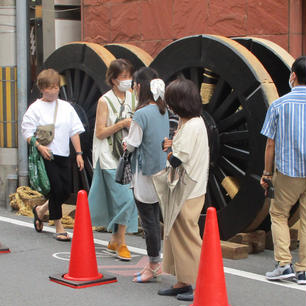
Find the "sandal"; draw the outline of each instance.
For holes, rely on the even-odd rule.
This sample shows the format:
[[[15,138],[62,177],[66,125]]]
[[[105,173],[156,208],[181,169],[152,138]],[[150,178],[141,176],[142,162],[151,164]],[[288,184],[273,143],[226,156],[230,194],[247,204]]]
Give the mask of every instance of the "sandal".
[[[53,238],[59,241],[68,242],[71,240],[71,239],[68,233],[69,232],[64,232],[62,233],[55,233],[53,237],[55,237]],[[67,238],[61,238],[61,236],[65,236]]]
[[[35,205],[32,210],[34,217],[34,227],[37,232],[41,232],[43,228],[43,222],[38,216],[36,209],[38,206],[39,205]],[[38,221],[38,225],[37,223]]]
[[[162,271],[160,263],[155,269],[150,268],[149,266],[144,270],[142,274],[136,276],[133,280],[133,282],[140,283],[144,283],[149,282],[154,278],[162,274]],[[150,272],[151,275],[147,278],[142,277],[145,275],[147,271]]]
[[[140,276],[144,273],[147,268],[149,268],[149,264],[148,262],[140,272],[134,273],[134,277]]]

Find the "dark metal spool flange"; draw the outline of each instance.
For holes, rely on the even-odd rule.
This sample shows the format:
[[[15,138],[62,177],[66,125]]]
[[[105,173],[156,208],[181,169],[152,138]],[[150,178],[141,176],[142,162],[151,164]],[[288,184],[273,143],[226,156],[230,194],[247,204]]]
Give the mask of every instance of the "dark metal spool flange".
[[[270,75],[277,88],[279,96],[286,94],[290,91],[290,88],[288,82],[291,71],[291,67],[295,59],[283,48],[271,41],[265,39],[254,37],[236,37],[232,39],[240,43],[254,54],[259,60]],[[246,231],[253,231],[257,229],[264,229],[265,231],[269,231],[271,225],[268,211],[270,204],[270,199],[266,199],[265,203],[252,223],[247,227]],[[292,226],[299,219],[298,202],[291,210],[289,220],[289,225]]]
[[[208,186],[204,208],[203,215],[200,221],[202,229],[207,207],[212,205],[217,208],[221,238],[226,239],[243,230],[253,221],[264,202],[264,196],[259,181],[263,168],[263,161],[265,145],[265,138],[260,133],[267,107],[278,95],[274,84],[268,73],[253,54],[236,42],[224,37],[208,35],[197,35],[188,37],[175,41],[160,52],[150,66],[158,71],[161,76],[167,83],[178,77],[185,77],[194,81],[200,91],[203,84],[203,74],[206,70],[211,71],[217,76],[213,93],[207,104],[203,104],[203,115],[208,131],[211,149],[213,156],[211,160]],[[239,190],[230,196],[232,188],[227,185],[236,186]]]

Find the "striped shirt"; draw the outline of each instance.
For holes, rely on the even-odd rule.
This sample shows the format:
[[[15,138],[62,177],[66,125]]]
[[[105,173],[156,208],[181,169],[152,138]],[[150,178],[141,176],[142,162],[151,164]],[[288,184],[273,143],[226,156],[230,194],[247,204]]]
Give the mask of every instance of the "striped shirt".
[[[306,177],[306,137],[305,133],[306,117],[306,86],[296,86],[287,94],[274,101],[269,107],[261,133],[267,137],[275,141],[275,160],[276,168],[283,174],[292,177]]]

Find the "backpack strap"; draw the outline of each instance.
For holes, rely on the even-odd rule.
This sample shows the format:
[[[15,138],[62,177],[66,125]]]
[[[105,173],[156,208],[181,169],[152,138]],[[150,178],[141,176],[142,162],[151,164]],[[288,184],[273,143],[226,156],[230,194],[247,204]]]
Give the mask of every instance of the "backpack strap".
[[[136,104],[135,106],[136,103],[136,100],[135,95],[136,94],[132,93],[132,112],[134,112],[136,107],[135,108]]]
[[[109,104],[112,109],[112,111],[115,113],[113,114],[117,114],[118,113],[116,108],[114,106],[110,99],[106,96],[103,96],[103,98],[105,98]]]
[[[116,108],[114,106],[110,99],[111,98],[106,97],[108,96],[103,96],[103,98],[105,98],[109,104],[112,109],[113,113],[116,114],[118,113]],[[111,148],[112,151],[113,149],[113,137],[112,137],[113,135],[109,136],[107,138],[108,143]],[[120,116],[122,114],[122,110],[121,112]]]

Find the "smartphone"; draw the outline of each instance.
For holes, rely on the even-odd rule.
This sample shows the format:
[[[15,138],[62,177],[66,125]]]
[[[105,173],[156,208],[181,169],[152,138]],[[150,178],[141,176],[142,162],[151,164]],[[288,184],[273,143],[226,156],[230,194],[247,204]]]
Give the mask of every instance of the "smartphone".
[[[50,150],[49,149],[50,159],[53,160],[54,160],[54,156],[52,151]]]

